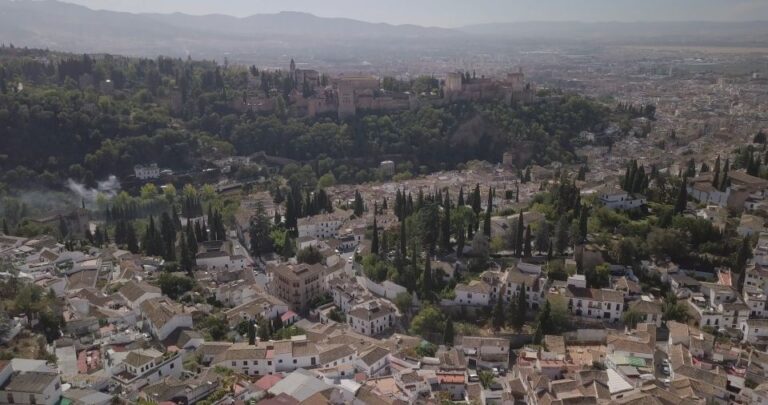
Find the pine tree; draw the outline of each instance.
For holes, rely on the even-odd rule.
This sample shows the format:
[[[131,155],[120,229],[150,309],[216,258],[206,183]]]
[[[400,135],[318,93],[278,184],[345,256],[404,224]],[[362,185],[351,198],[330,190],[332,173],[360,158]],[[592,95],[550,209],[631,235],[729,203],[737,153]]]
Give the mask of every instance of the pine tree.
[[[457,203],[457,206],[463,206],[465,205],[464,196],[463,186],[459,188],[461,189],[460,190]]]

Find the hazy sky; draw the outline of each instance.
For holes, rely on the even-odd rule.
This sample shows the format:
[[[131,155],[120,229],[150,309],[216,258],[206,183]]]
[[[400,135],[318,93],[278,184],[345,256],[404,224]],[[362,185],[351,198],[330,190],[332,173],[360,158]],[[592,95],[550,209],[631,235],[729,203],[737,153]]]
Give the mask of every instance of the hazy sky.
[[[301,11],[327,17],[345,17],[374,22],[405,23],[451,27],[477,23],[539,20],[550,21],[560,20],[577,21],[617,21],[704,20],[717,21],[768,20],[768,0],[288,0],[65,0],[93,8],[135,12],[181,12],[191,14],[208,14],[215,13],[239,16],[284,11]]]

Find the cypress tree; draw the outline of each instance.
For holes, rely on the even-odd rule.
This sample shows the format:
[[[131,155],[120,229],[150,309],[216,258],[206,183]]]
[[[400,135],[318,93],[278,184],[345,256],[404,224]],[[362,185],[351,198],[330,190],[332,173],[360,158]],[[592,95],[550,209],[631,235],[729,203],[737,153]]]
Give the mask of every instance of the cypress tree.
[[[248,341],[249,345],[255,345],[256,333],[256,329],[253,322],[254,321],[248,320],[248,328],[247,332],[248,336]]]
[[[443,333],[443,343],[449,346],[453,346],[454,341],[455,337],[454,327],[452,319],[450,315],[448,315]]]
[[[714,187],[719,189],[720,185],[720,173],[721,169],[720,156],[718,155],[715,162],[713,172],[712,184]]]
[[[515,244],[514,249],[516,257],[521,257],[524,252],[524,239],[523,241],[524,233],[524,213],[522,209],[518,215],[518,219],[516,228],[515,233]]]
[[[192,257],[194,258],[198,250],[197,246],[197,237],[194,229],[191,224],[191,222],[187,222],[186,230],[182,238],[184,243],[186,243],[189,251]]]
[[[476,216],[480,216],[479,215],[481,211],[481,204],[480,189],[479,184],[476,184],[476,186],[474,190],[470,200],[472,208]]]
[[[431,266],[431,259],[428,254],[426,258],[425,263],[424,271],[422,275],[422,281],[421,290],[422,300],[427,301],[432,301],[433,290],[433,284]]]
[[[443,208],[443,214],[441,223],[440,244],[440,249],[447,253],[450,249],[450,233],[451,225],[450,208]]]
[[[403,257],[407,257],[406,240],[406,226],[404,221],[400,223],[400,231],[399,236],[400,242],[399,240],[400,246],[400,252]]]
[[[293,193],[288,193],[286,201],[286,212],[285,217],[286,227],[291,233],[295,234],[297,227],[297,214],[295,205],[293,197]]]
[[[685,211],[687,203],[687,178],[684,177],[680,187],[678,191],[678,195],[674,209],[674,214],[681,214]]]
[[[457,206],[461,206],[465,205],[464,198],[464,194],[463,187],[464,186],[460,187],[460,190],[457,203]]]
[[[550,333],[552,329],[551,320],[551,305],[548,300],[546,300],[542,310],[539,314],[538,318],[537,325],[533,339],[534,343],[539,344],[542,342],[544,336]]]
[[[493,207],[493,190],[489,187],[485,217],[483,232],[485,236],[490,238],[491,234],[491,215]]]
[[[188,245],[184,239],[180,244],[180,251],[179,264],[182,270],[188,273],[191,278],[192,274],[192,267]]]
[[[746,266],[749,259],[752,255],[751,243],[750,242],[749,237],[744,237],[741,245],[736,257],[734,264],[733,273],[739,275],[739,278],[737,286],[739,293],[743,293],[744,281],[746,277]]]
[[[722,173],[720,181],[719,190],[724,192],[729,185],[730,184],[730,180],[728,176],[730,167],[729,159],[726,159]]]
[[[512,301],[517,301],[515,306],[516,311],[513,316],[513,326],[517,331],[521,330],[524,324],[526,319],[527,307],[527,299],[526,286],[524,282],[520,287],[520,291],[517,295]]]
[[[464,245],[465,247],[466,239],[466,229],[464,228],[464,224],[462,223],[457,230],[456,241],[457,239],[457,244],[456,248],[457,252],[457,256],[460,257],[462,256]]]
[[[379,239],[378,234],[377,219],[375,215],[374,214],[373,229],[371,247],[371,253],[374,254],[378,255],[379,253]]]
[[[360,217],[363,215],[364,209],[364,203],[361,194],[356,189],[355,194],[353,206],[353,211],[355,216]]]
[[[492,313],[492,320],[493,328],[497,331],[501,329],[504,325],[504,321],[503,300],[500,293],[496,298]]]
[[[532,239],[531,228],[530,224],[526,226],[526,227],[524,239],[524,243],[523,256],[526,257],[531,257],[532,253]]]
[[[139,252],[138,240],[135,228],[133,224],[127,221],[126,226],[126,241],[125,241],[127,248],[130,252],[135,254]]]
[[[161,217],[161,234],[164,245],[162,255],[165,260],[170,261],[176,260],[175,248],[176,236],[176,230],[173,221],[167,212],[164,212]]]
[[[582,207],[580,211],[579,220],[579,242],[582,243],[586,241],[588,232],[588,217],[589,215],[587,207]]]

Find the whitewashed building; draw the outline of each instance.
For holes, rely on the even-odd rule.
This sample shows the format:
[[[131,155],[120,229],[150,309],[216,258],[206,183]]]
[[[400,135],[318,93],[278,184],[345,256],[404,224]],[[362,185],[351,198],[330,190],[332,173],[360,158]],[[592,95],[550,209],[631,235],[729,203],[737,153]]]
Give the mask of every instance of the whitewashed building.
[[[156,162],[148,165],[134,165],[134,171],[136,178],[142,180],[155,179],[159,178],[160,174],[160,170]]]

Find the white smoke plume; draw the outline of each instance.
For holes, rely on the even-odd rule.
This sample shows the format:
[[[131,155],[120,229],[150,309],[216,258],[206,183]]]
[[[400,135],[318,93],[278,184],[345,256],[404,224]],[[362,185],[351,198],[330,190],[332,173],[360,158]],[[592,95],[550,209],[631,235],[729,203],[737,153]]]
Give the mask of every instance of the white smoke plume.
[[[89,188],[82,184],[70,179],[67,180],[67,188],[72,192],[88,203],[94,203],[99,194],[103,194],[110,198],[119,192],[121,186],[119,181],[116,176],[111,175],[105,180],[97,182],[97,188]]]

